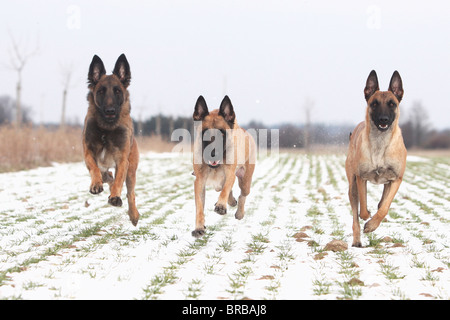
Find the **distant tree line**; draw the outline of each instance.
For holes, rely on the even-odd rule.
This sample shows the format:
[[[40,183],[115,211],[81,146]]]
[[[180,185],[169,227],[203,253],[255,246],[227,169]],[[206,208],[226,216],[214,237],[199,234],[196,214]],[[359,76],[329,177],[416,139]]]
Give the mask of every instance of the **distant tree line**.
[[[278,129],[279,148],[306,148],[311,145],[339,145],[344,146],[348,144],[350,132],[354,129],[354,125],[336,125],[316,124],[312,123],[308,125],[287,123],[275,126],[268,126],[260,122],[252,121],[248,124],[240,125],[245,129],[254,129],[258,134],[263,129],[267,134],[267,147],[271,146],[272,141],[271,129]],[[406,148],[446,149],[450,147],[450,129],[438,130],[432,128],[428,120],[428,114],[420,102],[414,102],[412,107],[403,111],[400,124]],[[147,136],[160,136],[163,140],[170,141],[173,130],[182,128],[188,130],[193,137],[193,121],[191,117],[176,117],[159,114],[142,121],[134,121],[136,135]],[[13,124],[15,117],[15,99],[5,95],[0,97],[0,125]],[[22,117],[24,123],[32,123],[30,108],[22,105]],[[45,125],[52,129],[56,128],[61,124]]]
[[[0,125],[13,124],[16,118],[15,110],[16,110],[16,100],[6,95],[2,95],[4,96],[0,96]],[[22,106],[21,111],[21,118],[23,123],[30,123],[32,122],[30,114],[30,108],[26,106]]]
[[[268,147],[271,147],[271,129],[278,129],[279,148],[305,148],[309,145],[340,145],[345,146],[348,144],[350,132],[354,129],[355,125],[330,125],[313,123],[308,125],[300,124],[292,124],[288,123],[275,126],[268,126],[260,122],[252,121],[247,124],[241,125],[244,129],[255,129],[257,133],[261,130],[266,130],[267,133]],[[406,148],[446,149],[450,147],[450,129],[438,130],[432,128],[428,121],[428,115],[425,109],[420,102],[414,102],[411,108],[403,112],[400,124]],[[173,117],[160,114],[153,116],[142,122],[135,122],[135,130],[136,134],[145,136],[154,135],[160,136],[169,142],[174,129],[183,128],[189,131],[193,137],[193,123],[191,117]]]
[[[429,122],[429,117],[427,112],[421,102],[415,101],[410,108],[406,110],[405,114],[402,114],[403,121],[400,122],[402,133],[406,147],[409,148],[442,149],[450,148],[450,129],[439,130],[433,129]]]

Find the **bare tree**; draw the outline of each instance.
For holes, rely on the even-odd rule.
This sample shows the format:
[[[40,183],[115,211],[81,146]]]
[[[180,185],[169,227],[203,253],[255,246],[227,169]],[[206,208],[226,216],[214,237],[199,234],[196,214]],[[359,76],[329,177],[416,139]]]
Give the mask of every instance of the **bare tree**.
[[[409,111],[409,118],[411,122],[413,131],[413,137],[412,146],[423,147],[424,142],[427,135],[430,127],[429,122],[429,118],[428,114],[426,110],[420,101],[414,101],[410,110]]]
[[[305,101],[305,102],[303,107],[305,112],[305,117],[304,138],[304,146],[307,152],[309,152],[311,141],[311,112],[314,106],[314,102],[309,98],[308,97]]]
[[[13,117],[12,115],[12,111],[14,107],[14,101],[11,97],[4,95],[5,96],[0,96],[0,125],[11,123]]]
[[[29,50],[26,47],[20,46],[10,31],[9,33],[12,45],[12,49],[10,51],[10,64],[11,68],[17,72],[18,78],[16,88],[16,117],[15,122],[16,126],[21,126],[23,116],[22,115],[21,101],[22,85],[22,72],[29,59],[30,58],[38,53],[39,48],[38,39],[34,48]]]

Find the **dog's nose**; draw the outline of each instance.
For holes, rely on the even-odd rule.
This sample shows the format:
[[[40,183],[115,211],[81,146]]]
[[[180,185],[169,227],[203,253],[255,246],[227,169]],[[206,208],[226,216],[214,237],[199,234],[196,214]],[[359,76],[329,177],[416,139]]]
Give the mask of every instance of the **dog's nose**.
[[[115,113],[115,108],[111,107],[112,108],[106,108],[105,110],[105,114],[108,115],[114,115]]]
[[[387,116],[380,116],[379,118],[379,122],[382,124],[387,124],[389,121],[389,117]]]

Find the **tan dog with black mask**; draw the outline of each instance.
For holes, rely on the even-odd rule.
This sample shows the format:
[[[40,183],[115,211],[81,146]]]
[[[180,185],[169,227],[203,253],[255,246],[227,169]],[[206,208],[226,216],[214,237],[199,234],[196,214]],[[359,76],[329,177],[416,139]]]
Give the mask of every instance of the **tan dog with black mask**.
[[[220,108],[209,112],[205,99],[201,95],[196,102],[193,118],[196,123],[196,134],[194,145],[194,161],[193,165],[195,178],[194,186],[196,210],[196,217],[195,230],[191,233],[195,237],[202,237],[205,233],[204,205],[205,201],[205,187],[209,185],[214,187],[216,191],[220,192],[214,211],[222,215],[227,214],[227,204],[238,207],[235,217],[240,220],[244,217],[244,207],[246,198],[249,193],[256,160],[256,146],[253,137],[238,125],[232,104],[228,96],[225,96],[221,103]],[[237,176],[241,192],[237,202],[233,196],[232,190],[236,178]]]
[[[375,231],[387,214],[391,204],[401,184],[406,165],[407,152],[403,140],[399,124],[399,104],[403,96],[403,89],[401,77],[397,71],[393,72],[388,91],[379,91],[378,79],[376,73],[372,71],[367,80],[364,92],[367,103],[365,122],[360,123],[351,134],[348,154],[345,165],[347,177],[349,182],[349,197],[353,215],[353,246],[361,248],[359,216],[364,220],[369,219],[371,215],[367,208],[367,181],[377,184],[384,184],[384,188],[377,212],[364,226],[364,233]],[[358,203],[360,203],[360,212],[358,217]]]

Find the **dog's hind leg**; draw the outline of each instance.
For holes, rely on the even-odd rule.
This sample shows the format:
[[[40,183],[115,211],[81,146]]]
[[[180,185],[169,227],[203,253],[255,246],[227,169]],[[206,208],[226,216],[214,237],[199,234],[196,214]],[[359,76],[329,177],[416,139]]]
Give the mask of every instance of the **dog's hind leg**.
[[[352,211],[353,213],[353,223],[352,227],[353,233],[353,241],[352,246],[355,247],[360,247],[362,246],[360,238],[360,229],[358,209],[359,203],[358,190],[356,182],[356,176],[351,177],[353,178],[349,178],[349,193],[348,193]]]
[[[238,175],[238,179],[239,185],[241,191],[240,195],[238,199],[238,208],[235,214],[235,218],[239,220],[240,220],[244,217],[245,211],[245,204],[246,198],[250,192],[250,188],[252,179],[253,172],[255,167],[255,164],[248,164],[242,177]]]
[[[103,183],[108,183],[108,184],[111,188],[112,183],[114,182],[114,178],[112,172],[110,171],[104,171],[106,172],[102,172],[102,177]]]
[[[365,220],[369,219],[371,215],[367,208],[367,180],[363,180],[358,176],[356,176],[356,180],[357,190],[359,196],[360,206],[360,217],[364,220]]]
[[[138,223],[139,217],[139,213],[136,206],[135,201],[135,195],[136,173],[138,164],[139,156],[137,146],[135,141],[134,141],[129,159],[129,164],[126,179],[127,194],[128,206],[128,213],[130,220],[135,227]]]
[[[389,190],[391,185],[389,182],[388,184],[384,184],[384,186],[382,196],[378,204],[378,209],[380,208],[386,196],[389,192]]]
[[[228,200],[228,204],[233,207],[237,205],[237,202],[233,195],[232,189],[229,194]]]

